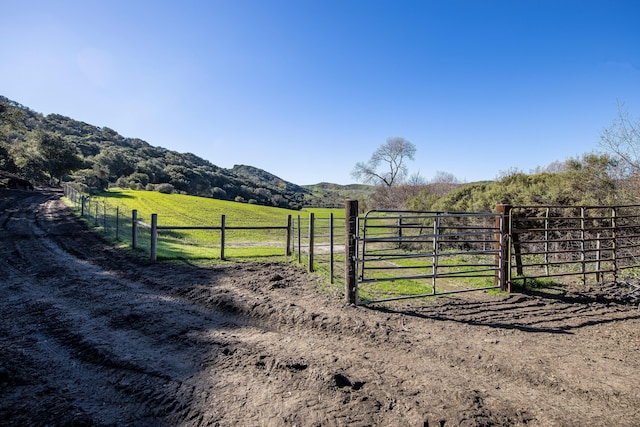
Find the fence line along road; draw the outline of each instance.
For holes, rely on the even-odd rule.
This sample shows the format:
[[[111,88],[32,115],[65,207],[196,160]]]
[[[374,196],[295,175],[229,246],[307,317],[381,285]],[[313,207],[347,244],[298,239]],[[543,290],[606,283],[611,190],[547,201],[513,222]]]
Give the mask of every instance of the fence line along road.
[[[115,231],[116,240],[131,239],[131,247],[135,249],[141,248],[140,239],[141,229],[147,233],[144,240],[148,242],[149,257],[153,260],[157,260],[158,248],[162,243],[158,232],[188,230],[212,230],[220,233],[220,258],[225,259],[229,241],[227,231],[246,230],[281,231],[285,233],[284,256],[291,256],[295,254],[298,262],[303,263],[306,258],[307,268],[310,272],[319,270],[328,275],[331,283],[343,279],[342,270],[336,269],[336,263],[340,261],[339,254],[344,246],[344,238],[340,230],[340,219],[335,219],[332,213],[329,218],[319,218],[311,212],[307,218],[298,215],[295,219],[288,214],[286,224],[272,225],[227,225],[226,215],[221,215],[220,225],[203,226],[199,225],[164,225],[159,223],[157,214],[153,214],[149,224],[139,218],[137,209],[132,210],[130,216],[124,215],[120,207],[113,207],[105,200],[83,194],[69,185],[64,185],[64,194],[83,218],[87,219],[92,226],[101,227],[104,234],[111,234]]]
[[[141,221],[134,210],[129,222],[117,208],[113,209],[105,202],[81,194],[69,186],[65,186],[65,195],[89,222],[107,232],[115,232],[116,240],[128,239],[125,228],[131,226],[132,247],[139,247],[139,227],[148,230],[150,258],[156,261],[158,248],[158,231],[212,230],[220,233],[220,258],[225,259],[225,249],[228,245],[227,230],[272,230],[285,232],[284,254],[289,257],[296,253],[298,262],[308,261],[308,271],[325,269],[333,283],[335,277],[344,280],[345,297],[348,302],[358,301],[359,286],[382,281],[410,279],[404,273],[433,281],[429,296],[436,288],[435,280],[468,275],[495,276],[496,285],[508,292],[515,282],[526,288],[527,280],[579,276],[585,285],[591,276],[602,284],[608,274],[616,282],[626,269],[630,275],[640,268],[640,205],[594,206],[521,206],[497,205],[496,212],[472,213],[423,212],[397,211],[359,215],[357,200],[346,200],[345,205],[344,233],[333,217],[316,219],[313,213],[306,218],[288,216],[286,225],[229,226],[223,214],[218,225],[208,226],[172,225],[159,225],[157,213],[152,215],[150,224]],[[463,255],[476,256],[470,263],[458,265],[442,262],[447,257],[453,259]],[[335,274],[334,267],[336,259],[345,259],[343,274]],[[384,253],[376,250],[385,245],[396,252]],[[374,272],[386,270],[398,273],[391,276],[385,273],[376,276]],[[410,259],[422,259],[422,265],[411,264]]]
[[[291,256],[292,216],[288,215],[287,220],[287,224],[283,226],[226,226],[226,215],[222,214],[219,226],[162,226],[158,225],[158,214],[151,214],[151,224],[147,224],[137,218],[137,210],[132,210],[132,248],[136,250],[137,244],[137,226],[142,226],[149,229],[151,234],[150,243],[150,257],[152,261],[157,261],[157,253],[158,231],[161,230],[215,230],[220,231],[220,259],[225,260],[225,253],[226,231],[229,230],[286,230],[285,256]]]

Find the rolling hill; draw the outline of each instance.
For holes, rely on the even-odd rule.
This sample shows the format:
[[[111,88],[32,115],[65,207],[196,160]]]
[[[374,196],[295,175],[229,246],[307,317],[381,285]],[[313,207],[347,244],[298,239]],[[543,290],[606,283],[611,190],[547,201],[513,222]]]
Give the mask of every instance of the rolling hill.
[[[264,170],[246,165],[235,165],[232,169],[218,167],[211,162],[192,153],[182,153],[151,145],[142,139],[123,136],[113,129],[93,125],[58,114],[43,115],[0,95],[0,170],[26,179],[35,184],[52,182],[58,179],[73,183],[86,190],[99,190],[112,186],[135,189],[162,190],[227,200],[298,209],[307,206],[340,206],[345,198],[362,197],[368,193],[371,187],[359,185],[344,186],[325,183],[301,186],[284,180]]]

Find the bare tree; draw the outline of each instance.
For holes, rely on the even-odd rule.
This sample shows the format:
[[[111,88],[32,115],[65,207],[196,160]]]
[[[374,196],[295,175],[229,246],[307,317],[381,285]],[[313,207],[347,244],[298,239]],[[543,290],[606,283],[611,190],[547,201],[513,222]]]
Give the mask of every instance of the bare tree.
[[[454,189],[458,187],[461,182],[456,176],[448,172],[441,171],[437,171],[434,176],[434,177],[430,182],[428,187],[430,192],[440,197],[445,195]]]
[[[354,179],[370,184],[381,185],[387,187],[391,187],[402,182],[407,174],[406,160],[413,160],[416,150],[415,145],[406,139],[399,137],[389,137],[372,155],[368,162],[358,162],[355,166],[351,174]]]
[[[406,182],[408,185],[416,187],[421,187],[425,185],[426,185],[426,181],[424,177],[419,173],[421,172],[418,172],[411,175]]]
[[[624,104],[618,104],[618,116],[611,126],[602,132],[600,138],[600,146],[612,154],[619,159],[624,167],[623,175],[630,176],[637,175],[640,171],[640,119],[634,121],[624,110]]]

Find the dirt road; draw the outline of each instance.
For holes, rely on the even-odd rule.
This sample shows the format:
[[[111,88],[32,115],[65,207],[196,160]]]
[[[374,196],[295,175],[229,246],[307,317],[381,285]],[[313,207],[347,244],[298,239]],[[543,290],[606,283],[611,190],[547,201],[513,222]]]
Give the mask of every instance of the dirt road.
[[[640,424],[640,312],[619,287],[561,294],[490,297],[482,295],[404,303],[384,308],[345,307],[341,300],[318,290],[317,279],[292,264],[250,263],[222,265],[214,268],[175,262],[150,263],[133,259],[101,242],[66,209],[55,192],[0,191],[0,425],[271,426],[488,426],[492,425],[563,426],[636,426]]]

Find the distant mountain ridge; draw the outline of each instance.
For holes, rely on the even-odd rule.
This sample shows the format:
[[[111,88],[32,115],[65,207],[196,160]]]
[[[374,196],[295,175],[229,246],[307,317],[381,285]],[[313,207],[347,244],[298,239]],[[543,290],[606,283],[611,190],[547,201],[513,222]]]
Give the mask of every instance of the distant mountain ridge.
[[[21,175],[33,182],[42,182],[48,178],[46,164],[33,141],[39,139],[42,131],[62,137],[58,144],[75,147],[80,163],[66,174],[64,179],[90,189],[106,188],[111,185],[140,189],[171,188],[175,191],[193,195],[298,209],[305,206],[341,206],[343,195],[366,194],[369,186],[345,186],[325,183],[301,186],[284,180],[264,170],[249,165],[236,165],[230,169],[222,168],[192,153],[181,153],[152,145],[142,139],[125,137],[110,128],[96,126],[58,114],[43,115],[0,95],[0,104],[17,112],[17,124],[4,119],[0,124],[0,170]]]

